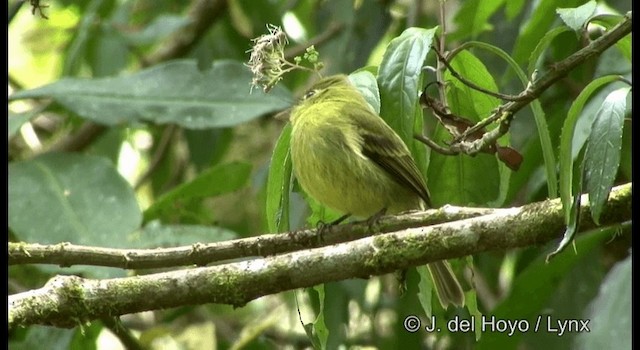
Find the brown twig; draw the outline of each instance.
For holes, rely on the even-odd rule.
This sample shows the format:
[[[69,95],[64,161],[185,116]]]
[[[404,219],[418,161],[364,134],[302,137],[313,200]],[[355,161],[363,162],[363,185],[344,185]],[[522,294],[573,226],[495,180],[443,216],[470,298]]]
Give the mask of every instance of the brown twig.
[[[453,68],[449,62],[455,55],[453,52],[445,57],[434,45],[433,47],[434,51],[438,57],[438,62],[442,62],[444,65],[454,77],[469,87],[473,89],[494,97],[507,101],[516,101],[523,98],[521,95],[515,96],[492,91],[484,88],[465,78],[461,75]]]
[[[107,328],[117,337],[127,350],[141,350],[145,349],[137,338],[133,335],[131,331],[122,325],[121,321],[116,317],[103,317],[101,320],[104,326]]]
[[[319,247],[353,240],[371,235],[369,228],[369,224],[365,222],[334,226],[324,230],[320,240],[317,230],[306,230],[281,234],[260,236],[207,244],[198,243],[188,246],[153,249],[120,249],[74,245],[69,243],[50,245],[19,243],[9,242],[9,264],[32,264],[41,263],[68,266],[83,264],[89,264],[93,266],[105,266],[129,269],[139,269],[158,268],[191,265],[203,265],[233,259],[280,254],[297,250]],[[432,209],[425,212],[417,212],[405,215],[384,217],[379,220],[378,225],[381,230],[396,230],[404,228],[430,225],[495,213],[500,209],[452,207],[448,206],[438,209]]]
[[[472,126],[465,126],[464,130],[452,133],[453,139],[449,148],[432,147],[435,143],[424,137],[415,137],[440,153],[446,154],[451,153],[455,154],[462,153],[470,155],[474,155],[481,151],[496,150],[500,159],[513,169],[517,169],[522,157],[513,150],[496,145],[497,140],[508,132],[510,124],[516,112],[523,108],[539,96],[554,83],[563,78],[572,70],[581,64],[606,50],[631,32],[632,13],[628,12],[620,23],[582,49],[561,61],[553,65],[547,74],[530,82],[526,89],[516,96],[498,94],[482,88],[465,79],[455,72],[438,50],[434,50],[439,57],[438,62],[442,62],[452,73],[457,79],[472,88],[498,98],[510,101],[495,109],[493,114]],[[499,120],[500,126],[488,132],[484,132],[484,128]],[[434,110],[435,114],[447,112],[446,105],[442,104],[440,111]],[[482,133],[481,138],[477,133]]]
[[[167,40],[163,45],[150,55],[141,59],[143,67],[154,65],[166,61],[184,56],[196,45],[206,32],[222,15],[227,5],[226,0],[197,0],[193,2],[188,15],[191,20],[190,24],[186,26]],[[50,150],[55,151],[81,151],[93,142],[100,135],[107,130],[107,127],[87,120],[76,132],[63,138],[55,144],[51,146]]]
[[[285,50],[284,55],[285,59],[290,60],[297,56],[304,54],[307,48],[313,45],[320,45],[334,37],[341,32],[344,28],[344,23],[332,23],[326,30],[315,37],[304,43],[289,48]]]
[[[206,33],[211,26],[224,14],[227,7],[227,1],[223,0],[195,0],[188,11],[188,16],[190,19],[190,23],[177,32],[167,41],[152,53],[143,59],[143,66],[150,66],[173,59],[185,56],[200,40]]]
[[[453,139],[454,143],[465,139],[472,134],[494,122],[502,117],[504,113],[509,113],[513,115],[532,101],[540,96],[546,90],[556,82],[566,76],[572,70],[586,61],[600,54],[631,32],[632,24],[632,13],[628,12],[622,21],[600,37],[592,42],[587,46],[561,61],[551,66],[546,75],[540,77],[535,81],[531,82],[525,90],[519,94],[517,100],[506,103],[499,107],[501,113],[496,113],[484,119],[457,137]]]
[[[65,137],[50,147],[47,151],[59,151],[78,152],[83,150],[94,142],[94,140],[107,131],[107,127],[103,125],[89,121],[82,124],[78,130],[72,135]]]
[[[177,128],[175,125],[172,124],[165,127],[163,131],[157,147],[150,162],[150,163],[144,173],[138,179],[133,187],[136,190],[150,178],[153,173],[161,163],[165,156]]]

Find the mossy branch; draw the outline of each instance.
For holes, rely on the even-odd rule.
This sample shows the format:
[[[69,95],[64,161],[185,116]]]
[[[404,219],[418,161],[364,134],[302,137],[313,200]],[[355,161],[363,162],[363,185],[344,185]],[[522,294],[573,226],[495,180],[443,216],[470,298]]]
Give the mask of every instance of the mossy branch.
[[[560,199],[555,199],[526,205],[518,208],[501,209],[486,215],[429,226],[423,226],[391,231],[346,242],[313,249],[306,249],[274,256],[218,265],[131,277],[99,280],[70,276],[55,276],[43,288],[8,296],[8,328],[38,324],[62,327],[70,327],[95,319],[142,311],[208,303],[230,304],[237,307],[263,296],[293,289],[313,286],[322,283],[353,278],[366,278],[443,259],[455,258],[492,250],[502,250],[541,244],[559,238],[565,227]],[[602,225],[620,225],[632,219],[631,200],[631,183],[613,188],[600,220]],[[583,204],[580,227],[582,232],[597,227],[589,214],[588,204]]]

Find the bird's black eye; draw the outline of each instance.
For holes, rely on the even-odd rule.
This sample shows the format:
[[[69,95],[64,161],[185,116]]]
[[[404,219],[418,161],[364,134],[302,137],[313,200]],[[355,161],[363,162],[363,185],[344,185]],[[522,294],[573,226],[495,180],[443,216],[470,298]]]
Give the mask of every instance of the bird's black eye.
[[[303,95],[303,100],[305,100],[311,97],[317,93],[317,90],[311,90],[307,92],[306,92],[304,96]]]

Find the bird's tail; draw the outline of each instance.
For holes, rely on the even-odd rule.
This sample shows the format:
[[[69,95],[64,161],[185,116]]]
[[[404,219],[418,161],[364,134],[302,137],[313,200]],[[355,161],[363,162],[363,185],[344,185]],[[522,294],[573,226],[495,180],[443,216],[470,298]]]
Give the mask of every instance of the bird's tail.
[[[438,298],[442,306],[446,309],[449,304],[453,304],[459,307],[463,307],[465,299],[464,293],[448,262],[446,261],[436,261],[438,262],[431,263],[427,265],[432,277]]]

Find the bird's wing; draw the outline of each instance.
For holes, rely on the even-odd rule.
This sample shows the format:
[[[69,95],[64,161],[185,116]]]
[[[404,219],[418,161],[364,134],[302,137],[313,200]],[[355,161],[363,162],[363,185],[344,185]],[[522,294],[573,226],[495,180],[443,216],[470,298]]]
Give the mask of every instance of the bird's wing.
[[[408,150],[401,139],[394,133],[390,134],[398,140],[393,140],[385,133],[379,133],[366,127],[359,130],[363,140],[362,147],[362,154],[369,158],[383,169],[396,181],[414,192],[424,200],[426,205],[431,207],[430,196],[425,182],[422,176]],[[383,124],[385,122],[380,119]],[[384,127],[388,127],[385,123]]]

